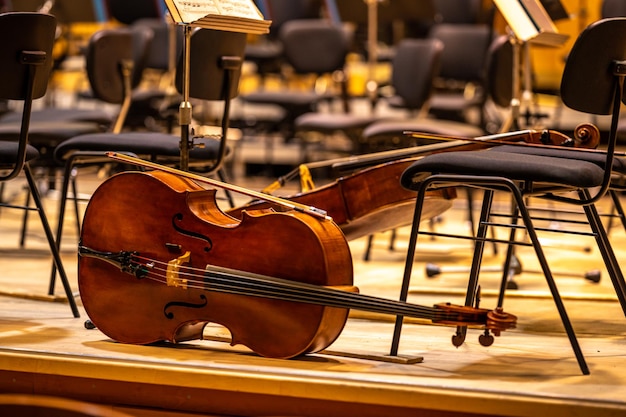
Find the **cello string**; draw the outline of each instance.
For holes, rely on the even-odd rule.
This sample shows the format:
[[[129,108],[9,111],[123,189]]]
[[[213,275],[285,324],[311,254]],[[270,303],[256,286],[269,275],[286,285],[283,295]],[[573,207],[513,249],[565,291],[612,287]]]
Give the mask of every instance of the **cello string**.
[[[242,284],[241,280],[248,281],[250,277],[225,274],[225,284],[213,281],[211,288],[207,289],[205,281],[206,275],[197,274],[193,271],[207,272],[205,270],[189,267],[182,267],[190,272],[183,272],[178,274],[193,278],[184,280],[187,288],[199,289],[205,291],[209,290],[246,296],[254,296],[277,299],[285,301],[300,302],[347,309],[351,308],[394,315],[428,319],[435,323],[439,322],[448,325],[486,325],[490,328],[505,330],[512,327],[506,321],[487,324],[487,310],[471,312],[463,311],[455,311],[455,306],[437,305],[433,307],[428,307],[375,297],[307,284],[249,273],[254,278],[259,275],[261,284],[269,280],[269,284],[259,290]],[[162,284],[167,284],[167,276],[162,273],[158,275],[155,271],[167,271],[155,265],[169,265],[164,262],[142,258],[150,263],[149,278]],[[305,290],[290,295],[277,292],[274,281],[287,283],[287,290],[293,287],[306,286]],[[326,293],[339,296],[339,299],[323,299]],[[355,306],[346,303],[346,299],[350,297],[356,298]],[[311,292],[307,287],[312,287],[316,296],[321,298],[311,297]],[[245,291],[253,289],[253,293]],[[201,280],[194,279],[201,276]]]
[[[217,291],[226,292],[242,295],[254,295],[269,298],[279,298],[287,301],[304,302],[343,308],[351,308],[387,314],[412,316],[419,318],[436,319],[440,316],[444,316],[445,312],[433,307],[429,307],[355,293],[282,279],[237,271],[238,275],[232,273],[228,269],[229,273],[221,272],[214,273],[210,277],[209,289]],[[206,275],[206,270],[184,266],[176,273],[186,278],[181,280],[188,287],[207,290]],[[135,256],[153,264],[165,265],[167,263]],[[165,271],[165,269],[151,266],[151,270]],[[160,282],[167,283],[167,278],[162,274]],[[222,270],[226,268],[216,268]],[[277,290],[282,290],[278,294]]]
[[[422,306],[355,293],[304,283],[248,273],[241,271],[228,270],[230,273],[222,273],[221,277],[212,276],[213,281],[209,284],[215,284],[213,288],[219,286],[223,291],[227,288],[224,283],[230,284],[233,289],[232,291],[242,295],[250,295],[245,289],[252,291],[261,296],[270,296],[278,289],[282,290],[284,294],[291,294],[300,298],[293,301],[303,301],[315,304],[333,303],[335,307],[375,310],[379,312],[391,314],[402,314],[398,309],[404,309],[406,314],[415,316],[417,314],[424,318],[430,318],[437,310],[432,307]],[[198,289],[206,289],[206,270],[184,266],[176,273],[185,276],[186,285]],[[143,258],[141,258],[152,264],[166,265],[165,262]],[[396,303],[394,310],[389,307],[389,303]],[[227,270],[226,268],[215,267],[216,269]],[[166,277],[161,280],[166,283]],[[160,271],[166,271],[162,267]],[[158,269],[153,266],[151,269]]]

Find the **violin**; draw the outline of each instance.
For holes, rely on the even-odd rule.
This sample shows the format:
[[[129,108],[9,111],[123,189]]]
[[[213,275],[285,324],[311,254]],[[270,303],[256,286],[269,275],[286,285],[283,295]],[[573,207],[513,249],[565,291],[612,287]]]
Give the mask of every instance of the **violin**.
[[[146,344],[159,341],[178,342],[202,338],[203,327],[210,322],[219,323],[231,332],[232,344],[243,344],[259,355],[275,358],[288,358],[325,349],[341,334],[351,308],[410,317],[425,318],[446,325],[479,326],[496,334],[516,326],[516,317],[505,312],[443,304],[427,307],[360,294],[353,284],[351,252],[341,229],[330,218],[294,210],[286,212],[260,211],[243,211],[241,220],[220,211],[215,199],[216,189],[205,189],[192,179],[164,171],[120,173],[109,178],[96,189],[86,209],[79,245],[78,281],[82,302],[93,324],[110,338],[123,343]],[[137,158],[123,157],[123,161],[132,162]]]

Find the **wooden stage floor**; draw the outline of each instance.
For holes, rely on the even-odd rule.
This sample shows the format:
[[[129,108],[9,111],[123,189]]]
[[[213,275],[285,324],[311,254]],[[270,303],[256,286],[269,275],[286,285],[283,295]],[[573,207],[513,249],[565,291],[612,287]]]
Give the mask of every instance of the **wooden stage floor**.
[[[403,359],[424,359],[415,363],[395,363],[387,361],[393,325],[389,318],[353,311],[342,334],[327,351],[291,360],[266,359],[224,342],[229,332],[211,324],[205,331],[205,339],[173,345],[134,346],[113,342],[97,330],[88,330],[83,326],[87,316],[80,305],[81,318],[73,318],[58,284],[55,297],[46,296],[50,264],[36,217],[31,218],[26,248],[20,251],[17,244],[21,213],[3,210],[0,235],[0,392],[54,395],[104,404],[136,416],[235,415],[276,416],[618,416],[626,415],[626,320],[618,304],[596,250],[585,250],[591,242],[559,236],[545,240],[547,254],[555,271],[572,272],[556,278],[591,372],[585,377],[579,369],[542,275],[533,272],[537,264],[528,248],[518,251],[524,272],[515,278],[521,288],[508,293],[504,309],[518,316],[518,328],[504,332],[490,348],[478,344],[479,330],[470,329],[466,343],[456,349],[450,341],[454,329],[411,320],[405,325],[399,351]],[[425,239],[420,240],[409,302],[427,305],[443,302],[463,304],[467,273],[450,269],[469,264],[471,254],[468,243]],[[365,238],[352,242],[356,284],[363,293],[392,299],[398,296],[408,229],[399,229],[395,250],[388,250],[389,233],[377,235],[370,261],[362,260]],[[72,232],[72,219],[67,222],[62,256],[76,292],[76,237]],[[437,228],[466,227],[464,205],[460,200],[442,216]],[[482,277],[482,307],[493,307],[500,274],[485,272]],[[611,233],[620,260],[626,250],[624,232],[616,227]],[[424,273],[427,262],[441,266],[445,273],[429,279]],[[597,284],[584,279],[581,273],[600,268],[603,279]],[[496,266],[502,257],[487,250],[486,262]],[[49,198],[51,213],[57,202]],[[132,302],[142,302],[140,293]]]

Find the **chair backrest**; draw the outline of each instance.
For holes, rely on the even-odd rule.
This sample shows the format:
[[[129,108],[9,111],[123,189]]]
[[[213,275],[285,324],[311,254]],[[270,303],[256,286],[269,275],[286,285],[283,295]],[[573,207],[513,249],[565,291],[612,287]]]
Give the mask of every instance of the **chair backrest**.
[[[126,94],[122,71],[122,67],[129,64],[133,67],[135,56],[133,46],[134,39],[131,31],[123,29],[104,29],[93,34],[88,44],[86,55],[86,71],[94,97],[108,103],[118,104],[122,103]]]
[[[341,27],[334,25],[326,19],[303,19],[299,20],[291,20],[283,24],[279,36],[284,48],[285,58],[297,74],[325,74],[344,69],[350,43],[349,34]]]
[[[171,25],[162,19],[146,18],[135,21],[131,26],[133,28],[149,28],[153,34],[150,46],[147,50],[147,54],[145,62],[145,68],[166,71],[170,69],[170,53],[173,52],[173,58],[178,57],[181,52],[184,38],[183,33],[182,26],[178,25]],[[169,51],[173,43],[175,43],[173,51]]]
[[[439,70],[440,60],[444,44],[435,39],[404,39],[398,43],[392,62],[392,70],[391,83],[396,95],[401,98],[403,107],[413,110],[419,110],[424,106],[430,97],[434,79]]]
[[[586,204],[596,201],[605,194],[611,183],[611,176],[617,137],[617,129],[622,101],[624,97],[624,79],[626,75],[626,17],[621,17],[603,19],[593,23],[580,33],[568,55],[563,72],[560,91],[563,103],[571,109],[586,113],[602,115],[611,115],[611,124],[606,151],[605,173],[602,185],[596,193],[581,204]]]
[[[153,31],[147,26],[135,26],[127,28],[106,29],[94,33],[90,39],[86,54],[86,71],[95,98],[110,103],[117,104],[122,103],[126,96],[124,81],[121,76],[124,65],[131,65],[130,89],[134,89],[140,84],[144,70],[147,65],[149,54],[153,39]]]
[[[609,115],[615,110],[613,104],[618,78],[617,70],[622,71],[622,78],[626,70],[618,66],[618,63],[626,61],[626,18],[619,17],[600,20],[591,24],[580,34],[568,55],[562,78],[560,91],[563,102],[572,109],[590,114]]]
[[[265,9],[265,18],[272,21],[270,28],[270,36],[275,37],[279,34],[283,24],[291,20],[312,19],[320,17],[320,5],[314,0],[262,0],[262,8]]]
[[[163,18],[164,12],[164,5],[163,0],[106,0],[109,16],[125,24],[131,24],[137,20],[144,18]]]
[[[26,100],[29,94],[27,90],[29,73],[31,67],[25,59],[22,52],[29,51],[40,53],[43,60],[40,64],[36,65],[37,69],[35,74],[32,98],[36,99],[45,95],[53,63],[52,52],[56,27],[56,20],[53,16],[35,13],[19,12],[11,12],[0,15],[0,75],[0,99],[19,100]]]
[[[433,0],[433,5],[435,9],[435,21],[438,23],[465,24],[471,24],[478,23],[480,20],[482,5],[482,0]]]
[[[492,31],[489,26],[480,24],[452,24],[443,23],[432,26],[428,37],[440,40],[444,46],[442,53],[439,77],[446,80],[454,80],[464,82],[477,82],[482,80],[488,49],[492,39]]]
[[[626,17],[626,1],[622,0],[603,0],[601,5],[601,9],[600,14],[602,18],[621,17]]]
[[[18,149],[15,158],[15,163],[7,174],[0,177],[0,181],[4,181],[14,178],[22,171],[27,153],[28,137],[32,101],[45,95],[53,63],[52,50],[55,37],[56,25],[56,20],[53,16],[39,13],[30,13],[13,12],[0,15],[0,91],[0,99],[19,100],[24,101]]]
[[[486,97],[491,98],[494,103],[501,107],[508,108],[511,104],[513,96],[513,46],[508,35],[502,35],[495,38],[490,45],[487,55],[487,59],[485,71],[485,79]]]
[[[246,34],[241,33],[202,29],[194,32],[190,39],[189,92],[190,97],[203,100],[225,100],[227,96],[225,91],[226,85],[230,84],[230,91],[229,98],[235,98],[238,93],[238,87],[246,41]],[[184,57],[181,53],[177,64],[176,79],[176,86],[179,92],[183,93]],[[236,68],[227,69],[226,65],[235,65]]]

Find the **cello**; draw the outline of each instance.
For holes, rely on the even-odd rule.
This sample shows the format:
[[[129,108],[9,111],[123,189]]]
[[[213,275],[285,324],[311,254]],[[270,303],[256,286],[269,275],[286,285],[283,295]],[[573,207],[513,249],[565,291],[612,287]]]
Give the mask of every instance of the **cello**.
[[[93,324],[110,338],[123,343],[145,344],[160,341],[178,342],[202,338],[203,327],[210,322],[219,323],[231,332],[232,344],[243,344],[259,355],[275,358],[288,358],[325,349],[340,335],[351,308],[382,313],[429,319],[434,322],[449,325],[477,325],[498,335],[501,331],[515,327],[516,317],[505,312],[444,304],[428,307],[359,294],[352,282],[352,262],[349,247],[340,228],[329,217],[296,210],[286,212],[244,211],[241,219],[236,219],[217,208],[214,189],[205,189],[184,174],[178,175],[163,166],[163,170],[116,174],[101,184],[91,198],[85,213],[79,247],[78,282],[83,304]],[[136,158],[119,155],[121,161],[138,163]]]

